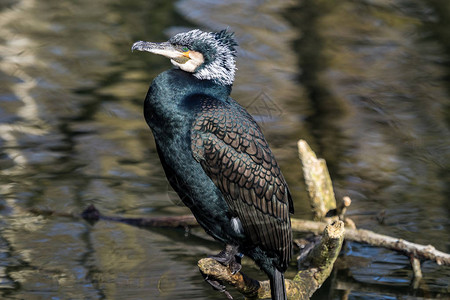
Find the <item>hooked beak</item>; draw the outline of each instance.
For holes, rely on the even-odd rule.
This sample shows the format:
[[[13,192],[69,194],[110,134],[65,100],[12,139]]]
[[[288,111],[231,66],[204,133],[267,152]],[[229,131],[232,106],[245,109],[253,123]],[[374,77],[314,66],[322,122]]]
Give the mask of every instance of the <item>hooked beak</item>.
[[[162,55],[182,64],[186,62],[190,59],[188,52],[183,52],[175,48],[171,43],[167,42],[160,43],[156,43],[141,41],[139,41],[134,43],[132,47],[132,51],[137,50],[141,51],[145,51],[156,54]]]

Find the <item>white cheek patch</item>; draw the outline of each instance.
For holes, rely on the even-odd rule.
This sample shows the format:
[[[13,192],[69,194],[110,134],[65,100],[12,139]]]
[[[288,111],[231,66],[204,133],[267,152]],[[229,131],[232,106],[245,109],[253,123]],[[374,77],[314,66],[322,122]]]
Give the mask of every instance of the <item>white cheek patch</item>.
[[[183,70],[187,72],[194,73],[197,68],[204,63],[204,59],[202,54],[198,52],[194,51],[191,51],[189,55],[190,59],[185,63],[176,65],[179,67]]]
[[[233,229],[236,233],[241,234],[243,231],[242,225],[240,219],[236,217],[232,217],[234,218],[231,218],[231,225]]]

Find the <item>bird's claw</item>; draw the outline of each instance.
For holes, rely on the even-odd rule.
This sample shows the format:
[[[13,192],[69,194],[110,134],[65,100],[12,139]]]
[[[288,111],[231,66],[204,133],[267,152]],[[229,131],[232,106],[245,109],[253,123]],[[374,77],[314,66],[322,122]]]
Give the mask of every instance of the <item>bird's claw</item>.
[[[230,270],[233,275],[237,273],[241,270],[242,266],[242,265],[235,260],[234,260],[230,262],[228,266]]]
[[[226,288],[222,283],[221,281],[210,279],[206,276],[205,279],[206,282],[212,286],[212,288],[216,290],[225,294],[228,299],[232,300],[233,298],[230,293],[226,290]]]

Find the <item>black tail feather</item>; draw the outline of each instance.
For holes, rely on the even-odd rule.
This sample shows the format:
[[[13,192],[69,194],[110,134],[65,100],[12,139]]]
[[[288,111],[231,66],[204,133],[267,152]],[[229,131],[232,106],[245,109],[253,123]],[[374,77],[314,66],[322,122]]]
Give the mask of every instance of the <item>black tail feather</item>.
[[[284,277],[283,273],[278,270],[278,269],[274,268],[275,270],[273,276],[269,276],[270,278],[271,292],[272,300],[287,300],[287,298],[285,286]]]

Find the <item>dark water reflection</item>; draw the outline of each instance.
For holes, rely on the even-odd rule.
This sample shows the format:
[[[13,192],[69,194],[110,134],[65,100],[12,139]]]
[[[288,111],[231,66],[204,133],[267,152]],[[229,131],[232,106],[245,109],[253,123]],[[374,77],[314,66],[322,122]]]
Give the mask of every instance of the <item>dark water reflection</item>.
[[[449,170],[450,140],[449,136],[450,2],[444,0],[366,1],[302,1],[298,4],[287,1],[124,1],[80,1],[74,2],[21,0],[0,2],[0,170],[0,294],[7,299],[223,299],[204,285],[195,265],[199,258],[218,251],[219,247],[198,230],[189,234],[175,230],[149,231],[103,221],[94,226],[65,218],[45,218],[28,213],[28,207],[49,208],[59,211],[80,211],[92,202],[104,213],[126,216],[172,215],[188,213],[167,185],[157,158],[151,135],[142,117],[142,101],[151,79],[170,65],[164,58],[129,51],[132,42],[139,39],[160,40],[184,28],[220,29],[229,26],[235,31],[240,44],[237,75],[233,95],[257,117],[281,165],[293,193],[298,217],[310,217],[295,148],[297,139],[305,138],[319,154],[328,161],[338,196],[349,195],[354,199],[350,213],[359,226],[424,244],[431,244],[449,253]],[[409,286],[412,274],[407,258],[383,249],[350,243],[336,273],[315,298],[338,299],[347,293],[351,299],[410,298],[449,297],[450,270],[428,262],[423,264],[424,278],[416,291]],[[381,224],[376,218],[383,210],[385,218]]]

